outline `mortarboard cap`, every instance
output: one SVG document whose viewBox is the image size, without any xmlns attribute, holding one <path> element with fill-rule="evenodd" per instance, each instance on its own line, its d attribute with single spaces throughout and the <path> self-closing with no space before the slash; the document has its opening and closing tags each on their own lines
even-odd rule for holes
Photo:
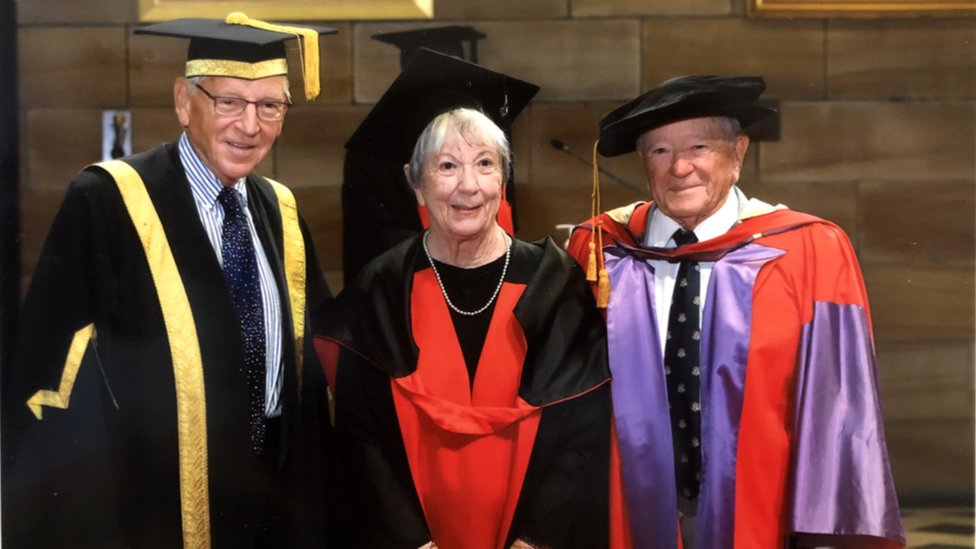
<svg viewBox="0 0 976 549">
<path fill-rule="evenodd" d="M 479 109 L 505 131 L 509 130 L 513 121 L 539 90 L 538 86 L 426 48 L 421 47 L 346 143 L 347 149 L 370 153 L 401 164 L 408 161 L 418 138 L 431 120 L 441 113 L 460 107 L 471 107 Z"/>
<path fill-rule="evenodd" d="M 252 19 L 239 12 L 228 14 L 226 19 L 185 18 L 159 23 L 136 29 L 134 33 L 184 38 L 190 39 L 188 50 L 185 76 L 219 76 L 241 78 L 251 80 L 288 74 L 284 42 L 297 37 L 304 65 L 302 69 L 307 99 L 313 100 L 319 93 L 319 58 L 318 37 L 322 34 L 333 34 L 338 31 L 331 28 L 274 24 Z"/>
<path fill-rule="evenodd" d="M 738 119 L 743 129 L 774 113 L 773 109 L 758 105 L 757 101 L 766 87 L 762 77 L 682 76 L 664 82 L 633 100 L 609 112 L 599 123 L 600 135 L 598 150 L 602 156 L 612 157 L 636 150 L 636 142 L 640 135 L 649 130 L 677 121 L 701 117 L 724 116 Z"/>
<path fill-rule="evenodd" d="M 401 50 L 400 65 L 402 69 L 417 51 L 423 47 L 442 53 L 477 63 L 477 41 L 487 36 L 469 26 L 459 26 L 455 25 L 377 34 L 371 37 L 375 40 L 393 45 Z M 469 56 L 465 55 L 463 44 L 466 40 L 469 45 Z"/>
</svg>

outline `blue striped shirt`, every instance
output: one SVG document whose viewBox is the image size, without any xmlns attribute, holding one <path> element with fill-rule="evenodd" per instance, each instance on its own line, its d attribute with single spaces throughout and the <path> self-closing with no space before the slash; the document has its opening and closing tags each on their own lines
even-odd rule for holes
<svg viewBox="0 0 976 549">
<path fill-rule="evenodd" d="M 255 245 L 262 298 L 264 322 L 266 334 L 266 394 L 265 413 L 267 417 L 275 417 L 281 414 L 280 392 L 283 381 L 282 354 L 282 336 L 280 300 L 275 279 L 265 252 L 258 237 L 251 214 L 247 207 L 248 199 L 245 182 L 243 178 L 232 186 L 242 197 L 251 237 Z M 188 137 L 185 133 L 180 136 L 178 144 L 179 155 L 194 198 L 198 214 L 218 260 L 222 264 L 221 246 L 224 211 L 216 199 L 223 187 L 222 183 L 204 163 L 190 144 Z"/>
</svg>

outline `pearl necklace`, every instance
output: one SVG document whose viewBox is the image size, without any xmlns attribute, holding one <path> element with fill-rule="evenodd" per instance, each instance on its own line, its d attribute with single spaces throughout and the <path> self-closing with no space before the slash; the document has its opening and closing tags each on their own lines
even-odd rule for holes
<svg viewBox="0 0 976 549">
<path fill-rule="evenodd" d="M 454 305 L 448 295 L 434 261 L 429 251 L 427 243 L 429 232 L 428 230 L 424 235 L 422 240 L 423 248 L 428 259 L 443 296 L 447 304 L 451 310 L 461 315 L 468 316 L 474 316 L 483 312 L 489 308 L 498 296 L 502 287 L 509 264 L 512 244 L 512 240 L 507 234 L 503 233 L 506 243 L 505 260 L 500 279 L 492 295 L 484 306 L 474 311 L 464 311 Z"/>
</svg>

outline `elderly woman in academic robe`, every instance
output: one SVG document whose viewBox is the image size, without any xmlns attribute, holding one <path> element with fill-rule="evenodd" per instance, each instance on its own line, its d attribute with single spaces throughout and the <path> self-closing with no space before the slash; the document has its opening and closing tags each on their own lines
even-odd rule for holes
<svg viewBox="0 0 976 549">
<path fill-rule="evenodd" d="M 340 516 L 351 547 L 473 549 L 599 547 L 606 545 L 609 402 L 605 328 L 581 269 L 550 239 L 534 243 L 520 241 L 498 227 L 496 214 L 511 156 L 506 136 L 490 118 L 473 108 L 457 108 L 436 116 L 422 132 L 406 170 L 408 181 L 429 216 L 430 229 L 377 257 L 339 297 L 338 325 L 316 343 L 325 361 L 335 364 L 336 420 L 341 485 Z"/>
</svg>

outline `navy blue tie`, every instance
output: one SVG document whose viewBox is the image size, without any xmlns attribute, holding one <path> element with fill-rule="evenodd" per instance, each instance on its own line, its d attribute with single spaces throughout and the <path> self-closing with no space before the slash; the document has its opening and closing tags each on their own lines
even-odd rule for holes
<svg viewBox="0 0 976 549">
<path fill-rule="evenodd" d="M 265 358 L 266 354 L 264 321 L 261 291 L 254 245 L 242 205 L 242 199 L 238 192 L 225 186 L 217 197 L 224 211 L 221 250 L 224 274 L 230 290 L 240 324 L 243 345 L 244 363 L 242 368 L 248 388 L 250 400 L 249 419 L 252 448 L 259 454 L 263 449 L 265 432 Z"/>
<path fill-rule="evenodd" d="M 699 316 L 700 304 L 700 273 L 698 262 L 681 261 L 677 275 L 670 310 L 664 357 L 673 439 L 677 494 L 693 500 L 698 494 L 701 466 L 700 429 L 700 340 L 701 336 Z M 680 229 L 672 236 L 679 247 L 698 241 L 694 233 Z"/>
</svg>

